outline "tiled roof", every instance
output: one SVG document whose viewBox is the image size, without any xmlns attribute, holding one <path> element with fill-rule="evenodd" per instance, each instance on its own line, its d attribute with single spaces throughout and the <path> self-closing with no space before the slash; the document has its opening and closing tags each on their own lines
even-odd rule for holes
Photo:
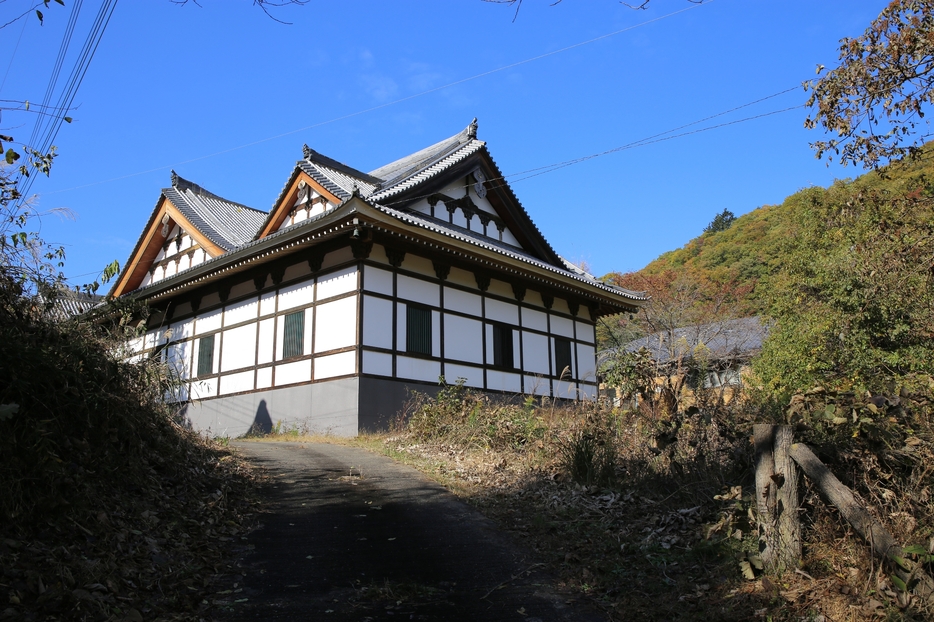
<svg viewBox="0 0 934 622">
<path fill-rule="evenodd" d="M 758 316 L 685 327 L 653 334 L 625 344 L 622 348 L 629 352 L 635 352 L 643 348 L 648 350 L 653 360 L 662 365 L 681 359 L 691 359 L 697 346 L 702 346 L 709 354 L 712 360 L 725 360 L 750 357 L 760 350 L 770 328 Z M 616 348 L 601 352 L 599 359 L 603 362 L 615 353 Z"/>
<path fill-rule="evenodd" d="M 267 217 L 266 213 L 222 198 L 189 181 L 182 179 L 173 172 L 172 187 L 163 189 L 163 193 L 196 228 L 212 242 L 226 251 L 230 251 L 252 240 L 256 233 Z"/>
<path fill-rule="evenodd" d="M 485 144 L 476 139 L 476 127 L 475 122 L 457 134 L 419 151 L 370 172 L 371 176 L 382 180 L 381 191 L 372 198 L 378 200 L 402 191 L 432 176 L 433 173 L 444 169 L 474 152 Z"/>
<path fill-rule="evenodd" d="M 506 245 L 459 226 L 453 225 L 432 217 L 415 212 L 404 212 L 378 204 L 374 204 L 375 208 L 405 223 L 416 226 L 457 239 L 548 270 L 558 274 L 562 274 L 620 296 L 636 301 L 643 301 L 647 299 L 644 294 L 605 284 L 599 281 L 593 276 L 578 268 L 570 269 L 562 269 L 541 260 L 519 250 L 512 246 Z M 570 267 L 569 261 L 563 260 Z"/>
</svg>

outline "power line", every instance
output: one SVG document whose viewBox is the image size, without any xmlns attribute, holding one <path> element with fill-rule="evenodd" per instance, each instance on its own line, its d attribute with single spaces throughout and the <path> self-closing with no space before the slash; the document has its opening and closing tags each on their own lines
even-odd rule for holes
<svg viewBox="0 0 934 622">
<path fill-rule="evenodd" d="M 693 4 L 688 7 L 584 41 L 483 72 L 385 103 L 336 117 L 300 128 L 202 156 L 121 176 L 60 190 L 49 191 L 44 194 L 53 194 L 75 190 L 113 182 L 168 169 L 215 157 L 261 144 L 379 110 L 497 73 L 594 43 L 710 4 L 715 0 L 709 0 L 700 4 Z"/>
</svg>

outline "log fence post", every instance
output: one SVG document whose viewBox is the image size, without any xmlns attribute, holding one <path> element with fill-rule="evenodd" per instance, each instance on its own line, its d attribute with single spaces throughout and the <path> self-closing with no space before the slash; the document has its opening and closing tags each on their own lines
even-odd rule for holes
<svg viewBox="0 0 934 622">
<path fill-rule="evenodd" d="M 759 552 L 765 566 L 771 571 L 779 574 L 797 567 L 801 557 L 801 529 L 798 514 L 798 473 L 797 468 L 789 453 L 794 440 L 792 427 L 757 423 L 754 427 L 754 439 L 756 455 L 755 473 Z"/>
</svg>

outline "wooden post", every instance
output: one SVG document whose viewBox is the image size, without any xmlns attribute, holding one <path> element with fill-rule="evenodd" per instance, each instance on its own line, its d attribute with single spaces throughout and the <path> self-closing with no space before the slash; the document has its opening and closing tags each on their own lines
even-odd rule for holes
<svg viewBox="0 0 934 622">
<path fill-rule="evenodd" d="M 835 506 L 859 535 L 869 542 L 872 552 L 876 557 L 895 564 L 894 572 L 907 584 L 916 580 L 915 593 L 929 600 L 934 594 L 934 581 L 919 567 L 907 568 L 914 565 L 903 559 L 903 550 L 896 542 L 891 534 L 864 508 L 857 502 L 851 490 L 841 483 L 833 474 L 814 454 L 805 444 L 791 444 L 790 455 L 814 483 L 825 500 Z"/>
<path fill-rule="evenodd" d="M 763 562 L 770 571 L 780 574 L 796 567 L 801 557 L 801 531 L 798 516 L 798 504 L 797 469 L 788 452 L 793 442 L 793 429 L 789 426 L 778 426 L 767 424 L 758 424 L 753 427 L 756 456 L 755 475 L 758 522 L 759 552 Z"/>
</svg>

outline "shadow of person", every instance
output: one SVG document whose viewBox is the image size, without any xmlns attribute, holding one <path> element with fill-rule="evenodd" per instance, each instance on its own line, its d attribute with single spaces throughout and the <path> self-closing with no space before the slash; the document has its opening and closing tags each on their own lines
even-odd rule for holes
<svg viewBox="0 0 934 622">
<path fill-rule="evenodd" d="M 250 429 L 250 434 L 255 435 L 262 435 L 269 434 L 272 429 L 272 421 L 265 400 L 261 400 L 258 406 L 254 421 Z"/>
</svg>

